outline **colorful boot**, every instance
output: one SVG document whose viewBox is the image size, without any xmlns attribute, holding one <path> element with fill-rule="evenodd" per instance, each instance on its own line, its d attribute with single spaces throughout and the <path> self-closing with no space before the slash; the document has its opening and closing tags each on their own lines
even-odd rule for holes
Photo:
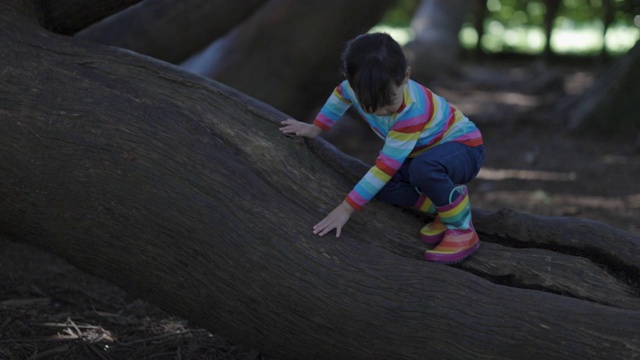
<svg viewBox="0 0 640 360">
<path fill-rule="evenodd" d="M 463 185 L 453 189 L 450 195 L 450 204 L 436 208 L 440 216 L 442 222 L 446 228 L 444 239 L 434 249 L 425 251 L 424 256 L 426 260 L 435 262 L 448 263 L 454 263 L 459 262 L 477 250 L 480 245 L 479 239 L 472 225 L 471 212 L 469 197 L 467 188 Z M 451 202 L 451 198 L 457 195 L 456 199 Z"/>
<path fill-rule="evenodd" d="M 420 229 L 420 238 L 422 242 L 432 245 L 438 244 L 444 237 L 446 228 L 441 222 L 439 217 L 436 213 L 436 208 L 431 200 L 426 195 L 421 195 L 414 206 L 417 209 L 428 214 L 436 215 L 434 221 L 427 224 Z"/>
</svg>

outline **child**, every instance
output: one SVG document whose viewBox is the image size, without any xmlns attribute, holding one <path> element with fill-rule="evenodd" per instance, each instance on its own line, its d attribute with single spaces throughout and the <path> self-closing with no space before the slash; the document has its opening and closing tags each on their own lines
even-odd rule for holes
<svg viewBox="0 0 640 360">
<path fill-rule="evenodd" d="M 322 236 L 335 229 L 337 237 L 354 211 L 359 210 L 373 198 L 401 206 L 413 207 L 436 216 L 434 221 L 424 226 L 420 231 L 421 240 L 436 247 L 424 253 L 425 260 L 446 263 L 460 262 L 479 248 L 479 240 L 472 224 L 469 197 L 465 184 L 475 178 L 483 162 L 484 150 L 481 133 L 473 123 L 459 111 L 428 89 L 409 79 L 411 70 L 399 44 L 386 33 L 373 33 L 358 36 L 349 42 L 342 56 L 342 71 L 347 79 L 337 86 L 311 125 L 291 119 L 284 120 L 280 129 L 283 133 L 312 138 L 328 130 L 352 105 L 376 133 L 385 141 L 374 165 L 340 204 L 313 228 L 313 233 Z"/>
</svg>

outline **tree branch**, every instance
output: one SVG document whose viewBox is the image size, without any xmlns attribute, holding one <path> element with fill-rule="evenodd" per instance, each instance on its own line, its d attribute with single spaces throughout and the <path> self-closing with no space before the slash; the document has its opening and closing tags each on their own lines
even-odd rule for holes
<svg viewBox="0 0 640 360">
<path fill-rule="evenodd" d="M 119 1 L 105 0 L 59 0 L 55 1 L 43 0 L 37 0 L 40 4 L 43 16 L 42 23 L 45 28 L 53 32 L 65 35 L 71 35 L 82 29 L 122 10 L 141 1 L 142 0 L 123 0 Z"/>
<path fill-rule="evenodd" d="M 85 29 L 74 35 L 78 38 L 106 45 L 121 47 L 162 60 L 176 64 L 193 55 L 227 32 L 250 15 L 265 2 L 261 0 L 236 0 L 232 1 L 224 0 L 191 0 L 177 2 L 173 0 L 156 0 L 142 2 Z"/>
</svg>

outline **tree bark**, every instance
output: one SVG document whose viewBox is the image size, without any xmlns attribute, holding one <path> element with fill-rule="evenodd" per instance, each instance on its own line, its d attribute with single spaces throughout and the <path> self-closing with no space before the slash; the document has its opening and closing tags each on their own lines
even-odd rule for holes
<svg viewBox="0 0 640 360">
<path fill-rule="evenodd" d="M 637 100 L 640 96 L 640 40 L 629 52 L 620 58 L 598 77 L 594 84 L 576 99 L 562 109 L 567 115 L 568 126 L 571 130 L 591 133 L 608 136 L 629 137 L 637 136 L 640 130 L 640 104 Z"/>
<path fill-rule="evenodd" d="M 131 7 L 111 17 L 93 25 L 76 34 L 76 37 L 102 44 L 124 48 L 175 64 L 180 63 L 201 50 L 245 19 L 265 2 L 261 0 L 237 0 L 233 1 L 223 0 L 193 0 L 177 2 L 173 0 L 150 0 Z"/>
<path fill-rule="evenodd" d="M 492 214 L 477 209 L 474 214 L 484 247 L 460 266 L 446 266 L 420 261 L 423 249 L 415 234 L 425 220 L 411 212 L 374 202 L 353 217 L 340 238 L 312 236 L 310 227 L 338 203 L 367 166 L 341 154 L 323 140 L 304 141 L 279 134 L 278 123 L 285 115 L 224 85 L 180 70 L 176 67 L 112 47 L 103 47 L 51 34 L 5 8 L 10 2 L 0 3 L 0 64 L 0 120 L 0 237 L 28 243 L 64 257 L 79 268 L 110 281 L 133 294 L 238 343 L 247 345 L 275 358 L 422 359 L 426 358 L 499 359 L 633 358 L 640 352 L 638 294 L 640 240 L 632 234 L 586 220 L 532 217 L 505 211 Z M 604 286 L 612 288 L 610 296 L 602 296 Z"/>
<path fill-rule="evenodd" d="M 333 88 L 341 81 L 339 57 L 347 41 L 356 35 L 366 32 L 378 22 L 395 1 L 381 0 L 369 0 L 364 7 L 362 1 L 328 0 L 308 0 L 303 2 L 295 0 L 270 0 L 245 22 L 221 39 L 215 42 L 201 53 L 184 62 L 182 66 L 190 71 L 219 81 L 248 94 L 302 120 L 309 120 L 309 110 L 322 105 Z"/>
</svg>

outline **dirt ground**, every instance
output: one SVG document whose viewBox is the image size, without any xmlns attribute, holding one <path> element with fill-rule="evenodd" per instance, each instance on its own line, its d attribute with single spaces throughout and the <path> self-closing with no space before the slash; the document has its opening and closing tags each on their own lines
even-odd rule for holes
<svg viewBox="0 0 640 360">
<path fill-rule="evenodd" d="M 431 88 L 448 99 L 476 122 L 484 134 L 487 156 L 483 169 L 476 180 L 470 184 L 471 198 L 474 207 L 496 210 L 505 207 L 518 211 L 542 215 L 582 217 L 601 221 L 640 235 L 640 150 L 634 139 L 621 141 L 571 135 L 562 130 L 564 120 L 552 114 L 555 105 L 590 85 L 598 68 L 547 67 L 529 63 L 523 64 L 504 63 L 490 66 L 467 65 L 465 75 L 430 84 Z M 79 271 L 62 259 L 25 245 L 0 240 L 0 359 L 267 359 L 258 352 L 236 346 L 126 293 L 112 284 Z M 343 150 L 371 162 L 380 144 L 366 133 L 360 139 L 339 144 Z"/>
</svg>

